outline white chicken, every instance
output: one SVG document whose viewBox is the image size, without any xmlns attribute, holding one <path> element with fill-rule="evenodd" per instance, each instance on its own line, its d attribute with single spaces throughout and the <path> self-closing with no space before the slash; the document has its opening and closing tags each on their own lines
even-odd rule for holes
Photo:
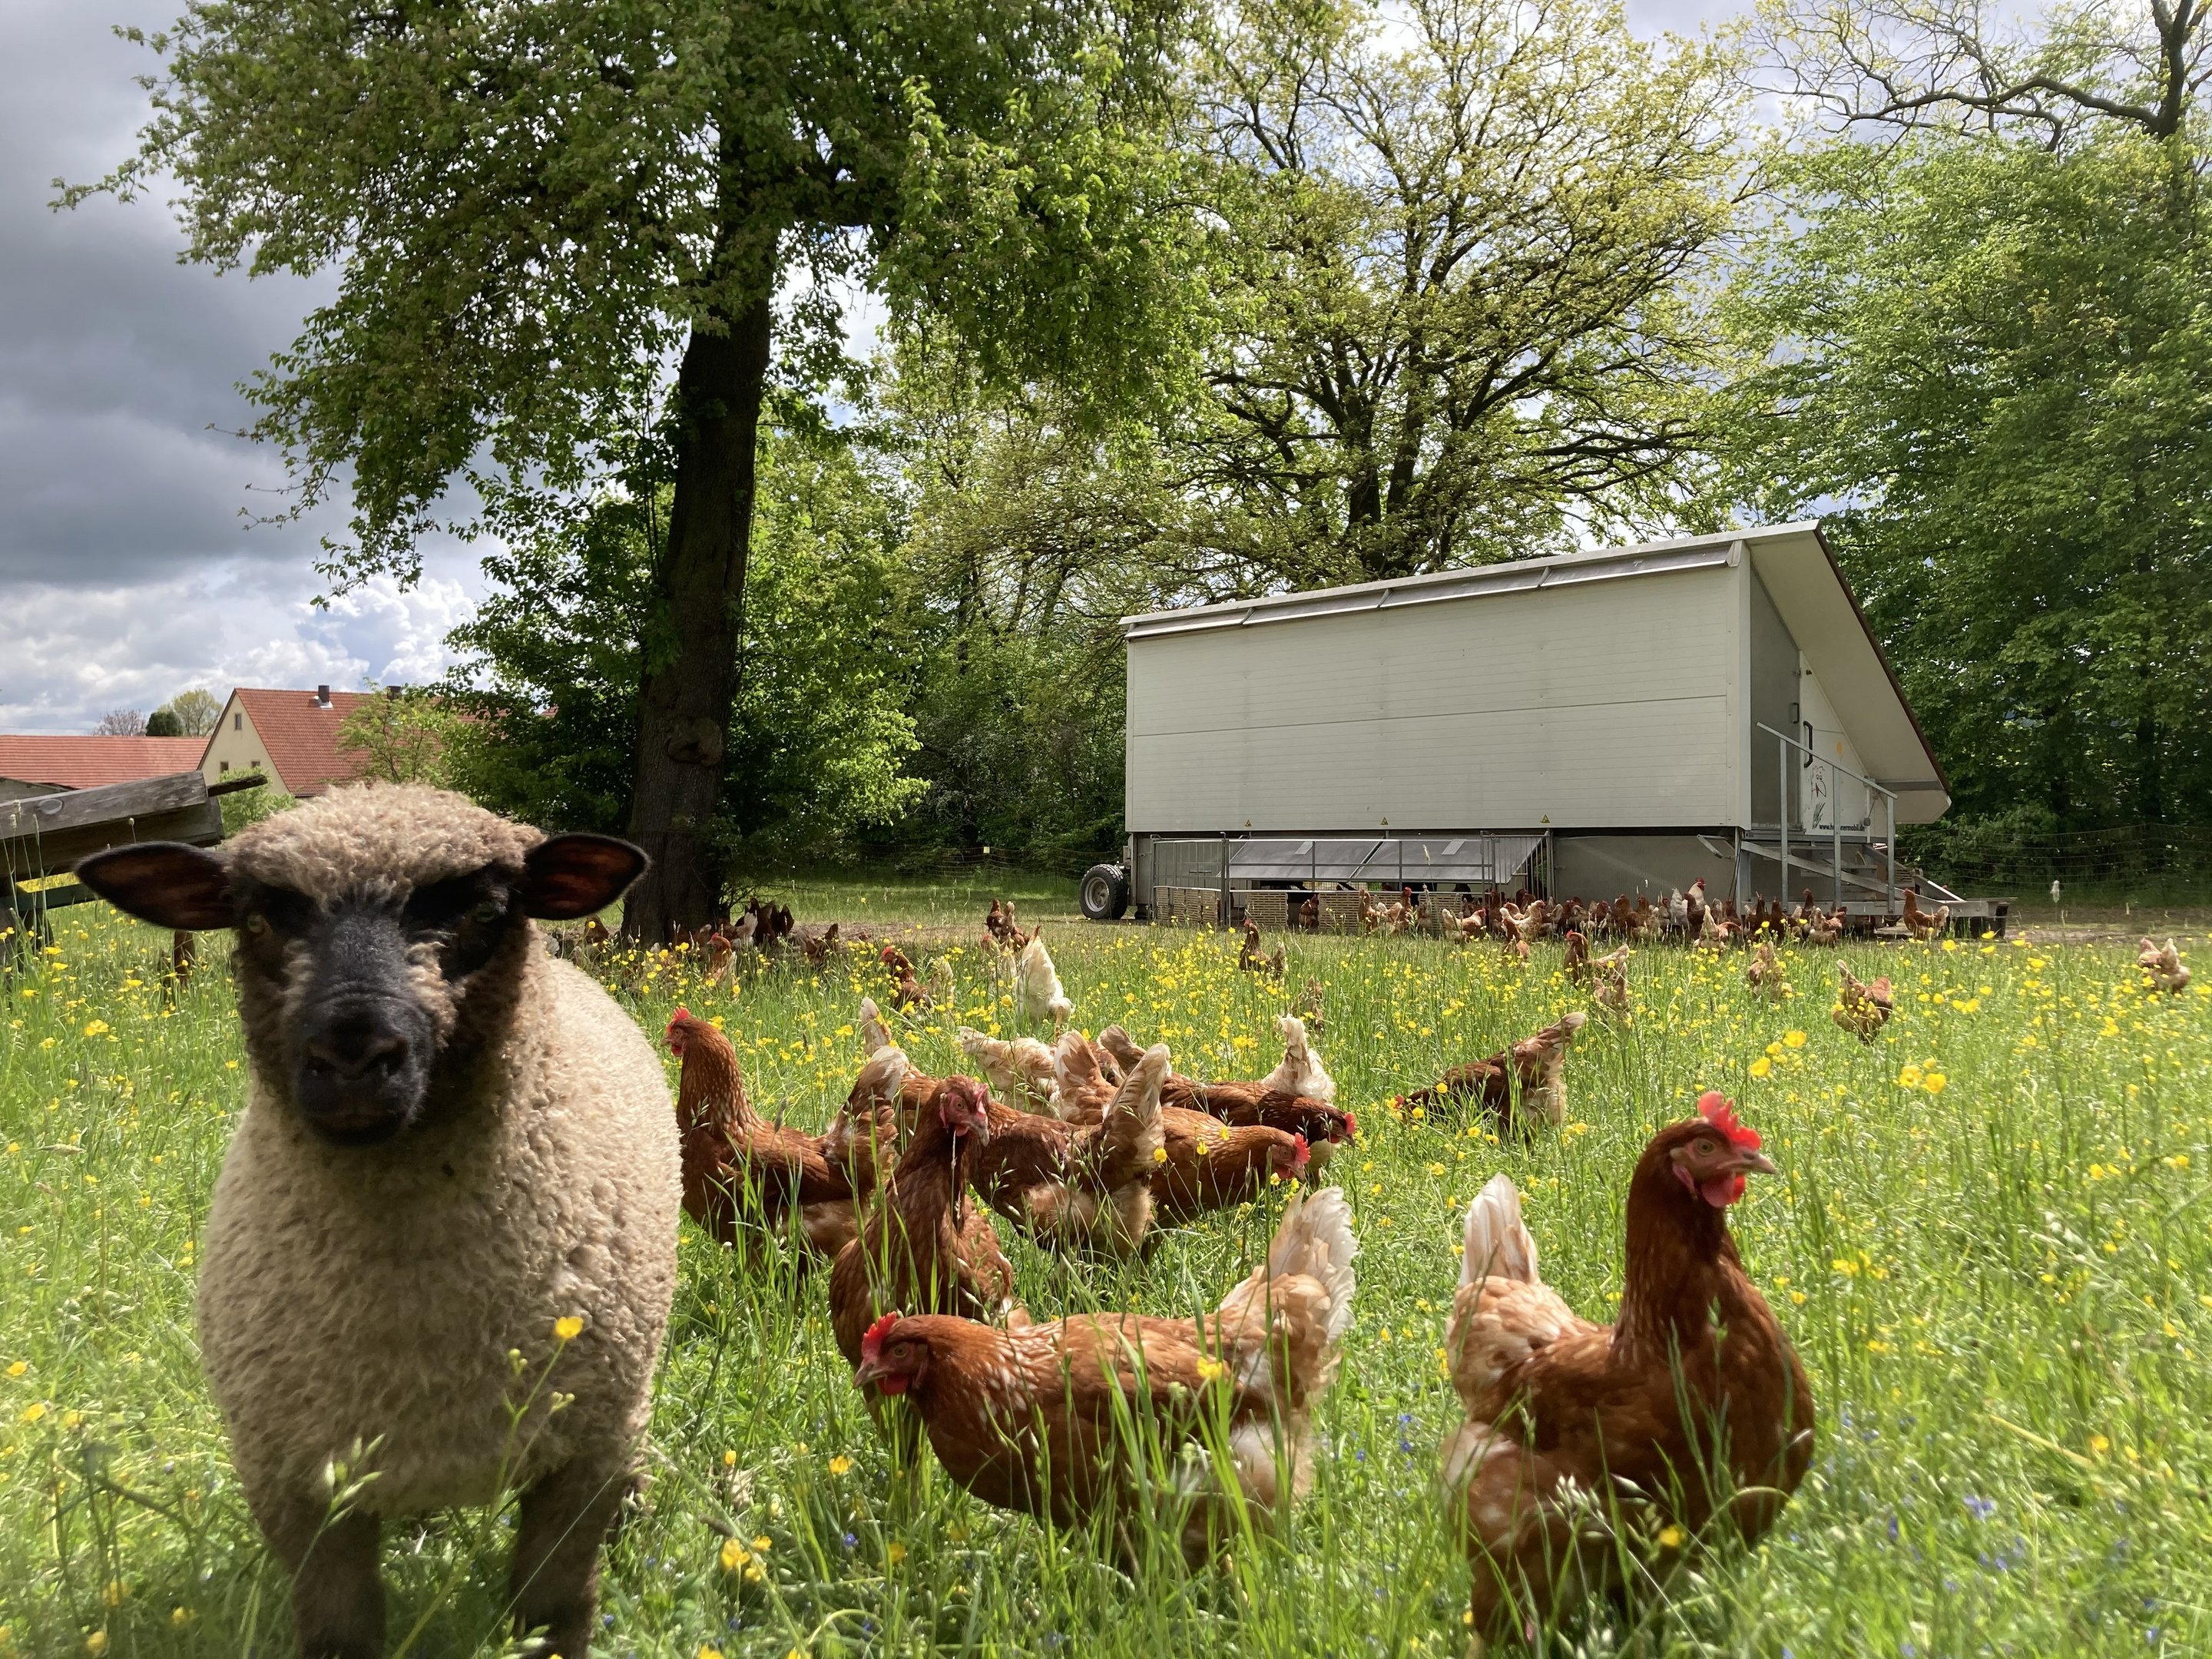
<svg viewBox="0 0 2212 1659">
<path fill-rule="evenodd" d="M 1275 1025 L 1285 1043 L 1285 1057 L 1262 1081 L 1262 1088 L 1334 1104 L 1337 1086 L 1309 1042 L 1304 1022 L 1294 1013 L 1278 1016 Z"/>
<path fill-rule="evenodd" d="M 963 1025 L 957 1033 L 963 1053 L 973 1061 L 994 1091 L 1008 1103 L 1023 1109 L 1058 1116 L 1054 1053 L 1052 1048 L 1033 1037 L 995 1038 Z"/>
<path fill-rule="evenodd" d="M 1016 963 L 1016 1010 L 1022 1018 L 1035 1023 L 1049 1022 L 1056 1031 L 1065 1026 L 1073 1013 L 1073 1006 L 1043 941 L 1041 924 L 1018 957 Z"/>
</svg>

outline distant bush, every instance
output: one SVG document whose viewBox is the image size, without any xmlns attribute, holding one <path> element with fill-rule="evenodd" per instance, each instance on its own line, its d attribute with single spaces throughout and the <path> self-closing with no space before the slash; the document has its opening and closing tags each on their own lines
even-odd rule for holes
<svg viewBox="0 0 2212 1659">
<path fill-rule="evenodd" d="M 297 798 L 276 787 L 265 784 L 218 797 L 225 837 L 233 836 L 247 827 L 299 805 Z"/>
</svg>

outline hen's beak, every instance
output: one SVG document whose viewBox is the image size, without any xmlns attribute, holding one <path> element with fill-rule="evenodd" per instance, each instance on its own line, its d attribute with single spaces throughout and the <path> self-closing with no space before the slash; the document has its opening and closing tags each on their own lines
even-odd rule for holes
<svg viewBox="0 0 2212 1659">
<path fill-rule="evenodd" d="M 1776 1175 L 1779 1173 L 1778 1167 L 1771 1159 L 1761 1152 L 1740 1152 L 1735 1167 L 1739 1173 L 1758 1173 L 1766 1175 Z"/>
<path fill-rule="evenodd" d="M 856 1388 L 864 1388 L 878 1380 L 883 1374 L 882 1369 L 877 1362 L 865 1359 L 855 1371 L 854 1381 Z"/>
</svg>

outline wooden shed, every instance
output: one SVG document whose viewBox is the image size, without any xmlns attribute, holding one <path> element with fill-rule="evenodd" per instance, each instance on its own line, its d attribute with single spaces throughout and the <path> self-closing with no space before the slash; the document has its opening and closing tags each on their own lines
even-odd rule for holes
<svg viewBox="0 0 2212 1659">
<path fill-rule="evenodd" d="M 1141 905 L 1157 887 L 1246 889 L 1340 883 L 1661 894 L 1703 877 L 1715 897 L 1793 896 L 1807 886 L 1874 912 L 1895 907 L 1894 826 L 1934 820 L 1949 805 L 1948 781 L 1816 524 L 1802 523 L 1131 617 L 1122 623 L 1127 648 L 1127 886 Z"/>
</svg>

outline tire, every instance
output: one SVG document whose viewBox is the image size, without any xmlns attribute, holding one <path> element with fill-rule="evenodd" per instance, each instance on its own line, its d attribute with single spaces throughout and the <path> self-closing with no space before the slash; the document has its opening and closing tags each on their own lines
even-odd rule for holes
<svg viewBox="0 0 2212 1659">
<path fill-rule="evenodd" d="M 1127 876 L 1121 866 L 1107 864 L 1093 865 L 1084 875 L 1079 888 L 1079 902 L 1082 914 L 1092 922 L 1104 922 L 1120 920 L 1127 911 L 1131 895 Z"/>
</svg>

